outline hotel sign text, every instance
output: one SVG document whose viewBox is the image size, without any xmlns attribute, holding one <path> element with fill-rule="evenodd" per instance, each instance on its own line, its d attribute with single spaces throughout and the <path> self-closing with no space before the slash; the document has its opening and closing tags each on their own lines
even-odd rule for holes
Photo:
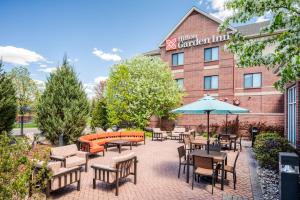
<svg viewBox="0 0 300 200">
<path fill-rule="evenodd" d="M 202 45 L 220 42 L 228 40 L 230 37 L 231 32 L 230 32 L 224 35 L 217 35 L 219 36 L 212 35 L 211 37 L 203 38 L 197 38 L 199 37 L 195 34 L 189 35 L 184 35 L 177 38 L 173 38 L 169 39 L 166 40 L 166 51 L 180 49 L 185 48 Z"/>
</svg>

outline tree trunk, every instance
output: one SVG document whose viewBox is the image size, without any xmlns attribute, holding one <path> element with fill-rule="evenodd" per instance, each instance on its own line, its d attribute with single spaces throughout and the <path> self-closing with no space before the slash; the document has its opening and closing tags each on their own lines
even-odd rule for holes
<svg viewBox="0 0 300 200">
<path fill-rule="evenodd" d="M 22 113 L 21 118 L 21 136 L 25 135 L 24 134 L 23 128 L 24 126 L 24 116 Z"/>
</svg>

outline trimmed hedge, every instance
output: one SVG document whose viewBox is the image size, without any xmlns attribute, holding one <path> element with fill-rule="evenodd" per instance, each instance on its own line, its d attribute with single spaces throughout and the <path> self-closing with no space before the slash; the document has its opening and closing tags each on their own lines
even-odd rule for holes
<svg viewBox="0 0 300 200">
<path fill-rule="evenodd" d="M 256 155 L 257 160 L 258 160 L 262 167 L 272 169 L 277 169 L 278 167 L 278 163 L 279 159 L 278 156 L 279 152 L 287 152 L 292 150 L 292 147 L 289 145 L 288 140 L 282 137 L 277 133 L 262 133 L 258 135 L 257 134 L 254 146 L 254 151 Z"/>
</svg>

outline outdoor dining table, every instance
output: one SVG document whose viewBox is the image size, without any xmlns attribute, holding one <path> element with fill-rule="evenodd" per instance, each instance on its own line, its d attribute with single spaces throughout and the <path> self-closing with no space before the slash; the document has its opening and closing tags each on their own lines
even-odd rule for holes
<svg viewBox="0 0 300 200">
<path fill-rule="evenodd" d="M 218 136 L 220 137 L 229 135 L 230 141 L 231 143 L 233 140 L 234 144 L 234 153 L 236 150 L 236 143 L 238 136 L 239 135 L 233 134 L 219 133 Z"/>
<path fill-rule="evenodd" d="M 222 172 L 221 173 L 221 190 L 225 189 L 224 188 L 224 167 L 226 163 L 227 165 L 227 153 L 223 152 L 211 151 L 210 150 L 209 155 L 206 150 L 197 150 L 199 149 L 192 151 L 189 155 L 189 157 L 196 156 L 209 158 L 213 158 L 214 160 L 214 162 L 222 163 L 221 168 Z M 189 173 L 190 159 L 187 159 L 187 171 L 186 182 L 189 183 Z"/>
<path fill-rule="evenodd" d="M 198 146 L 202 146 L 207 145 L 207 139 L 203 137 L 204 138 L 197 138 L 193 140 L 190 141 L 191 145 Z M 212 142 L 216 142 L 213 140 L 209 141 Z"/>
</svg>

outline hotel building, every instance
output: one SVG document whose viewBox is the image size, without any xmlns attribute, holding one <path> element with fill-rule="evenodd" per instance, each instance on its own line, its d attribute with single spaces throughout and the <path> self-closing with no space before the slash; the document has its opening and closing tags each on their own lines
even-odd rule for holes
<svg viewBox="0 0 300 200">
<path fill-rule="evenodd" d="M 249 38 L 258 39 L 265 36 L 260 35 L 260 29 L 268 24 L 264 22 L 245 25 L 237 27 L 230 27 L 227 33 L 221 34 L 217 31 L 221 22 L 220 20 L 194 7 L 193 7 L 171 31 L 167 35 L 159 45 L 159 49 L 148 52 L 143 55 L 158 56 L 169 65 L 176 81 L 186 94 L 184 98 L 184 104 L 190 103 L 199 99 L 206 95 L 210 95 L 229 103 L 249 109 L 251 113 L 239 115 L 240 121 L 257 122 L 261 121 L 270 124 L 284 124 L 284 95 L 275 89 L 273 84 L 279 77 L 271 70 L 269 70 L 265 67 L 238 68 L 236 64 L 236 56 L 224 49 L 225 44 L 230 37 L 231 31 L 238 31 Z M 188 126 L 196 126 L 205 122 L 206 116 L 192 115 L 181 115 L 177 121 L 177 125 Z M 222 123 L 226 117 L 214 115 L 211 123 Z M 268 47 L 267 51 L 272 51 L 273 47 Z M 231 120 L 235 117 L 231 115 Z"/>
</svg>

